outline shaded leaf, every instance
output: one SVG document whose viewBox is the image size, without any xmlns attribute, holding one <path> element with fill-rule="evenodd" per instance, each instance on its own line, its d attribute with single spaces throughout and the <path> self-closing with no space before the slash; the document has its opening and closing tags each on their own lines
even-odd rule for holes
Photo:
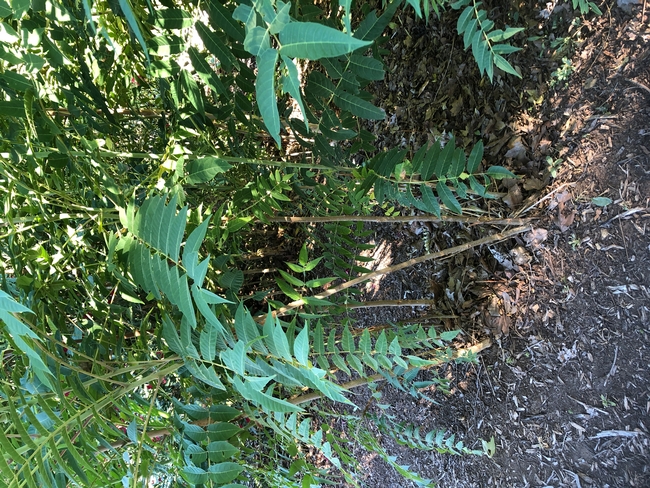
<svg viewBox="0 0 650 488">
<path fill-rule="evenodd" d="M 385 112 L 372 104 L 356 96 L 344 91 L 336 90 L 334 98 L 334 103 L 342 109 L 350 111 L 353 114 L 359 117 L 371 120 L 385 120 Z"/>
<path fill-rule="evenodd" d="M 443 203 L 447 208 L 453 212 L 458 214 L 462 214 L 462 209 L 460 205 L 450 189 L 447 186 L 443 181 L 439 181 L 436 187 L 437 192 L 441 199 Z"/>
<path fill-rule="evenodd" d="M 257 57 L 257 61 L 258 73 L 255 85 L 256 91 L 256 97 L 261 116 L 267 129 L 280 148 L 281 144 L 279 133 L 280 133 L 280 122 L 275 89 L 275 68 L 278 57 L 278 52 L 274 49 L 268 49 Z"/>
</svg>

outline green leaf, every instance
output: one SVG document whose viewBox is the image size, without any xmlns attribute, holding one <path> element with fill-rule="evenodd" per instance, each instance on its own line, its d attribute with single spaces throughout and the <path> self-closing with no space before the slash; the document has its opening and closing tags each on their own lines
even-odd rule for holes
<svg viewBox="0 0 650 488">
<path fill-rule="evenodd" d="M 367 80 L 376 81 L 382 80 L 385 74 L 384 70 L 384 66 L 382 62 L 374 58 L 357 54 L 352 54 L 350 57 L 348 66 L 350 70 L 362 78 Z"/>
<path fill-rule="evenodd" d="M 219 0 L 208 0 L 208 7 L 212 21 L 212 25 L 218 26 L 230 37 L 236 41 L 243 42 L 245 38 L 244 31 L 238 23 L 233 18 L 232 13 L 223 6 Z"/>
<path fill-rule="evenodd" d="M 41 70 L 45 64 L 46 60 L 40 56 L 30 53 L 22 53 L 21 57 L 25 65 L 25 67 L 30 73 L 34 73 Z"/>
<path fill-rule="evenodd" d="M 440 339 L 447 342 L 451 341 L 457 337 L 460 332 L 459 330 L 454 330 L 450 331 L 446 331 L 441 333 L 440 335 Z"/>
<path fill-rule="evenodd" d="M 228 349 L 220 351 L 220 358 L 225 366 L 240 376 L 244 376 L 246 372 L 245 364 L 246 360 L 246 351 L 247 345 L 241 340 L 239 340 L 232 349 Z"/>
<path fill-rule="evenodd" d="M 286 401 L 275 398 L 255 389 L 252 385 L 250 381 L 243 382 L 238 376 L 233 379 L 233 385 L 240 394 L 246 399 L 259 405 L 268 412 L 277 412 L 281 413 L 296 412 L 300 412 L 304 410 L 300 407 Z"/>
<path fill-rule="evenodd" d="M 181 73 L 180 79 L 183 90 L 198 115 L 202 117 L 205 111 L 202 94 L 196 82 L 187 70 L 182 70 Z"/>
<path fill-rule="evenodd" d="M 232 19 L 238 20 L 244 23 L 247 29 L 252 29 L 256 25 L 257 19 L 257 14 L 251 6 L 243 3 L 239 3 L 235 9 L 232 15 Z"/>
<path fill-rule="evenodd" d="M 236 269 L 234 270 L 229 270 L 224 273 L 220 275 L 218 280 L 220 285 L 224 288 L 229 289 L 236 293 L 242 287 L 244 280 L 244 276 L 241 270 Z"/>
<path fill-rule="evenodd" d="M 338 278 L 334 277 L 331 277 L 327 278 L 320 278 L 312 280 L 308 280 L 305 284 L 308 288 L 316 288 L 324 286 L 324 285 L 336 280 Z"/>
<path fill-rule="evenodd" d="M 479 140 L 474 146 L 472 150 L 468 159 L 467 166 L 467 172 L 471 174 L 475 173 L 478 169 L 483 158 L 484 148 L 483 141 Z"/>
<path fill-rule="evenodd" d="M 201 333 L 199 344 L 202 358 L 207 361 L 212 362 L 216 355 L 216 346 L 218 337 L 220 333 L 219 329 L 209 322 L 205 324 L 205 325 Z"/>
<path fill-rule="evenodd" d="M 422 201 L 426 209 L 426 211 L 435 215 L 439 218 L 441 217 L 441 209 L 437 199 L 431 188 L 426 184 L 420 185 L 420 190 L 422 197 Z"/>
<path fill-rule="evenodd" d="M 285 281 L 277 276 L 276 278 L 276 282 L 281 291 L 287 296 L 293 300 L 297 300 L 301 299 L 301 294 L 299 293 Z"/>
<path fill-rule="evenodd" d="M 206 451 L 204 451 L 202 447 L 196 444 L 191 444 L 186 447 L 184 452 L 185 456 L 189 457 L 191 461 L 194 465 L 199 465 L 207 461 L 207 455 Z"/>
<path fill-rule="evenodd" d="M 208 438 L 212 441 L 224 441 L 229 439 L 241 431 L 241 430 L 238 426 L 228 422 L 216 422 L 208 425 L 206 429 L 207 430 Z"/>
<path fill-rule="evenodd" d="M 305 266 L 308 262 L 309 257 L 306 242 L 301 248 L 301 249 L 299 253 L 299 262 L 301 266 Z"/>
<path fill-rule="evenodd" d="M 470 6 L 471 7 L 466 7 L 458 19 L 457 24 L 457 31 L 461 34 L 473 29 L 470 28 L 470 23 L 473 18 L 474 7 Z M 464 48 L 467 49 L 468 45 L 467 43 Z"/>
<path fill-rule="evenodd" d="M 364 370 L 365 370 L 363 364 L 355 354 L 348 354 L 346 357 L 347 361 L 347 365 L 348 363 L 352 369 L 353 368 L 361 377 L 365 377 L 366 375 Z"/>
<path fill-rule="evenodd" d="M 319 23 L 303 22 L 292 22 L 285 26 L 279 35 L 281 44 L 280 53 L 288 57 L 315 60 L 343 55 L 369 45 L 371 42 L 358 39 L 332 28 Z"/>
<path fill-rule="evenodd" d="M 323 256 L 321 256 L 317 258 L 308 262 L 304 265 L 304 272 L 308 272 L 313 270 L 320 262 L 323 258 Z"/>
<path fill-rule="evenodd" d="M 185 42 L 178 36 L 168 35 L 166 36 L 157 36 L 149 40 L 149 52 L 157 56 L 170 56 L 174 54 L 179 54 L 185 51 Z"/>
<path fill-rule="evenodd" d="M 372 104 L 356 96 L 344 91 L 336 90 L 334 98 L 334 103 L 342 109 L 346 110 L 359 117 L 371 120 L 385 120 L 385 112 Z"/>
<path fill-rule="evenodd" d="M 502 70 L 507 73 L 511 74 L 521 79 L 521 76 L 512 66 L 507 60 L 498 54 L 494 54 L 494 63 L 496 67 Z"/>
<path fill-rule="evenodd" d="M 463 171 L 466 165 L 465 154 L 462 148 L 456 148 L 453 154 L 449 168 L 446 175 L 450 178 L 458 178 Z"/>
<path fill-rule="evenodd" d="M 302 297 L 302 299 L 306 304 L 314 306 L 322 306 L 329 307 L 334 305 L 334 303 L 330 301 L 325 299 L 308 296 L 304 296 L 306 297 Z"/>
<path fill-rule="evenodd" d="M 300 287 L 304 286 L 305 284 L 303 281 L 293 276 L 282 270 L 278 270 L 282 277 L 290 284 Z"/>
<path fill-rule="evenodd" d="M 343 371 L 349 376 L 351 375 L 351 371 L 345 361 L 343 357 L 338 354 L 334 354 L 331 356 L 333 364 L 338 368 Z"/>
<path fill-rule="evenodd" d="M 167 343 L 170 349 L 181 357 L 184 357 L 186 353 L 185 348 L 181 342 L 180 338 L 178 334 L 175 326 L 168 317 L 167 315 L 163 315 L 163 329 L 162 334 L 163 338 Z"/>
<path fill-rule="evenodd" d="M 183 478 L 189 483 L 193 485 L 200 485 L 206 483 L 208 479 L 208 473 L 201 468 L 194 466 L 185 466 L 180 473 Z"/>
<path fill-rule="evenodd" d="M 293 347 L 294 351 L 294 355 L 297 360 L 300 364 L 305 366 L 309 366 L 309 353 L 310 349 L 309 344 L 309 323 L 305 321 L 305 324 L 303 328 L 296 338 Z"/>
<path fill-rule="evenodd" d="M 4 0 L 0 0 L 0 18 L 5 18 L 11 15 L 12 14 L 12 10 L 8 3 Z"/>
<path fill-rule="evenodd" d="M 259 56 L 266 51 L 270 49 L 270 39 L 268 30 L 260 26 L 255 26 L 247 32 L 244 47 L 247 51 L 256 56 Z"/>
<path fill-rule="evenodd" d="M 226 483 L 233 480 L 244 470 L 244 466 L 231 462 L 223 462 L 223 463 L 211 465 L 208 469 L 208 476 L 211 481 L 221 484 Z"/>
<path fill-rule="evenodd" d="M 484 197 L 486 193 L 486 188 L 477 180 L 475 176 L 471 175 L 470 174 L 469 179 L 470 188 L 479 195 L 479 196 Z"/>
<path fill-rule="evenodd" d="M 186 172 L 186 183 L 191 184 L 199 184 L 207 182 L 213 179 L 218 174 L 223 173 L 231 169 L 232 167 L 229 163 L 217 157 L 209 156 L 198 159 L 192 160 L 185 166 Z"/>
<path fill-rule="evenodd" d="M 402 355 L 402 351 L 397 335 L 391 342 L 390 346 L 389 347 L 389 352 L 394 355 L 398 357 Z"/>
<path fill-rule="evenodd" d="M 189 372 L 197 379 L 217 389 L 225 391 L 226 389 L 216 372 L 213 366 L 207 367 L 203 364 L 197 364 L 195 360 L 191 358 L 189 359 L 186 358 L 185 365 Z M 191 355 L 197 355 L 192 352 Z"/>
<path fill-rule="evenodd" d="M 218 463 L 235 456 L 240 452 L 238 448 L 226 441 L 213 441 L 208 444 L 206 448 L 207 453 L 209 460 L 213 463 Z"/>
<path fill-rule="evenodd" d="M 442 201 L 445 206 L 451 211 L 458 214 L 462 214 L 462 209 L 460 205 L 450 189 L 447 186 L 443 181 L 439 181 L 436 187 L 436 190 Z"/>
<path fill-rule="evenodd" d="M 512 178 L 517 178 L 514 174 L 505 168 L 501 166 L 492 166 L 487 169 L 486 174 L 490 176 L 495 179 Z"/>
<path fill-rule="evenodd" d="M 612 199 L 607 197 L 595 197 L 591 199 L 591 203 L 597 206 L 601 207 L 605 207 L 611 204 L 612 203 Z"/>
<path fill-rule="evenodd" d="M 183 250 L 182 260 L 189 276 L 200 286 L 205 275 L 199 276 L 198 259 L 198 252 L 205 236 L 210 219 L 208 218 L 193 230 L 189 237 L 188 237 Z"/>
<path fill-rule="evenodd" d="M 25 114 L 25 105 L 22 100 L 0 100 L 0 111 L 5 117 L 9 117 L 24 118 L 28 115 Z"/>
<path fill-rule="evenodd" d="M 285 93 L 289 93 L 297 102 L 304 120 L 307 131 L 309 133 L 309 124 L 308 122 L 307 113 L 303 104 L 300 87 L 301 87 L 298 70 L 293 60 L 286 56 L 282 56 L 282 65 L 287 71 L 287 76 L 284 76 L 282 82 L 282 88 Z"/>
<path fill-rule="evenodd" d="M 193 424 L 185 423 L 184 422 L 183 435 L 196 442 L 200 442 L 207 439 L 207 433 L 201 426 Z"/>
<path fill-rule="evenodd" d="M 290 23 L 291 20 L 290 15 L 291 6 L 291 2 L 284 3 L 280 1 L 276 4 L 277 8 L 277 12 L 275 13 L 275 17 L 270 23 L 268 27 L 271 34 L 273 35 L 277 34 L 283 30 L 286 25 Z"/>
<path fill-rule="evenodd" d="M 7 83 L 8 86 L 13 89 L 19 91 L 26 91 L 29 89 L 33 89 L 33 83 L 23 75 L 10 71 L 6 71 L 0 75 L 0 79 Z"/>
<path fill-rule="evenodd" d="M 384 330 L 380 335 L 377 339 L 375 345 L 375 350 L 380 354 L 384 354 L 384 356 L 387 352 L 387 338 Z"/>
<path fill-rule="evenodd" d="M 380 36 L 391 21 L 395 13 L 401 4 L 401 0 L 393 0 L 388 6 L 381 16 L 377 17 L 375 10 L 371 11 L 360 24 L 354 34 L 355 38 L 372 41 Z"/>
<path fill-rule="evenodd" d="M 216 93 L 220 95 L 228 95 L 227 91 L 220 79 L 212 69 L 208 63 L 198 51 L 195 47 L 190 47 L 188 50 L 188 54 L 195 70 L 204 83 Z"/>
<path fill-rule="evenodd" d="M 359 350 L 367 354 L 371 354 L 371 342 L 370 333 L 368 329 L 364 329 L 362 333 L 361 338 L 359 342 Z"/>
<path fill-rule="evenodd" d="M 140 29 L 139 23 L 136 17 L 130 4 L 129 0 L 118 0 L 119 6 L 131 29 L 141 46 L 144 52 L 147 62 L 150 63 L 151 61 L 148 51 L 147 45 Z"/>
<path fill-rule="evenodd" d="M 487 37 L 489 41 L 494 42 L 501 42 L 508 39 L 512 37 L 518 33 L 526 30 L 522 27 L 516 28 L 509 27 L 505 31 L 499 30 L 501 29 L 494 30 L 489 33 Z"/>
<path fill-rule="evenodd" d="M 272 332 L 273 339 L 273 343 L 276 349 L 276 355 L 285 360 L 291 362 L 292 360 L 292 356 L 290 350 L 289 343 L 287 337 L 283 328 L 280 324 L 276 318 L 276 322 Z M 266 329 L 264 332 L 266 333 Z"/>
<path fill-rule="evenodd" d="M 521 48 L 512 46 L 508 44 L 500 44 L 492 46 L 492 52 L 495 54 L 507 54 L 519 51 L 521 50 Z"/>
<path fill-rule="evenodd" d="M 10 25 L 5 22 L 0 22 L 0 42 L 2 43 L 11 45 L 19 41 L 20 37 L 14 29 Z"/>
<path fill-rule="evenodd" d="M 196 30 L 208 51 L 218 58 L 222 67 L 227 71 L 231 71 L 233 67 L 238 66 L 238 61 L 227 46 L 224 44 L 214 32 L 201 22 L 198 22 L 194 25 Z"/>
<path fill-rule="evenodd" d="M 156 16 L 155 25 L 160 28 L 165 29 L 184 29 L 193 25 L 193 20 L 191 16 L 187 11 L 177 8 L 169 8 L 161 10 L 156 10 Z"/>
<path fill-rule="evenodd" d="M 280 132 L 280 122 L 275 89 L 275 68 L 278 57 L 278 52 L 274 49 L 268 49 L 256 58 L 257 62 L 258 73 L 255 85 L 256 89 L 256 97 L 260 113 L 267 129 L 279 147 L 281 147 Z"/>
</svg>

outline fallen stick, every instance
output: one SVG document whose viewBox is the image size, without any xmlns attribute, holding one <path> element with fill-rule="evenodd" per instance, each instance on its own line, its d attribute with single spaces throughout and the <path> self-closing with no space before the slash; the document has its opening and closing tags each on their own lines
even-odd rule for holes
<svg viewBox="0 0 650 488">
<path fill-rule="evenodd" d="M 329 289 L 310 298 L 319 299 L 325 299 L 341 291 L 377 277 L 419 264 L 434 259 L 444 259 L 476 247 L 483 245 L 490 245 L 510 238 L 514 236 L 531 230 L 532 226 L 522 226 L 516 228 L 470 242 L 437 252 L 411 259 L 405 262 L 368 273 Z M 280 308 L 272 313 L 274 317 L 284 315 L 291 310 L 303 306 L 306 302 L 303 298 L 290 303 L 285 306 Z M 267 314 L 263 314 L 254 318 L 259 323 L 263 323 L 266 319 Z"/>
</svg>

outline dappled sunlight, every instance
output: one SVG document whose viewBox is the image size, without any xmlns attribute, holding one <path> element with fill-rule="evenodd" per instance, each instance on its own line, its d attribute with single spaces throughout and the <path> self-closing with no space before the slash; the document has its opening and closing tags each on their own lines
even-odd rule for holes
<svg viewBox="0 0 650 488">
<path fill-rule="evenodd" d="M 373 271 L 380 270 L 389 267 L 393 262 L 393 253 L 391 243 L 386 240 L 382 241 L 372 249 L 361 251 L 360 256 L 369 257 L 374 260 L 370 263 L 356 262 L 360 266 L 364 266 L 364 265 Z M 380 283 L 384 277 L 384 275 L 377 276 L 367 281 L 364 286 L 363 289 L 369 298 L 375 297 L 380 288 Z M 375 244 L 374 239 L 368 244 Z"/>
</svg>

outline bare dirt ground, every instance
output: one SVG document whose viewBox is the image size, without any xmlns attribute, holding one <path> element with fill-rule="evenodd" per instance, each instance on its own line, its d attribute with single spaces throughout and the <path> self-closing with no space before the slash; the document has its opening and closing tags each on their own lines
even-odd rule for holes
<svg viewBox="0 0 650 488">
<path fill-rule="evenodd" d="M 391 309 L 357 313 L 367 325 L 422 316 L 444 329 L 462 329 L 459 346 L 470 345 L 491 336 L 494 344 L 480 355 L 478 364 L 452 365 L 437 373 L 449 379 L 450 393 L 433 390 L 427 393 L 433 401 L 417 400 L 386 385 L 381 402 L 393 405 L 390 414 L 423 430 L 446 429 L 471 447 L 480 447 L 480 439 L 495 438 L 496 451 L 493 457 L 453 456 L 409 449 L 378 433 L 381 444 L 404 465 L 444 487 L 650 487 L 650 105 L 650 10 L 639 4 L 626 13 L 615 5 L 603 6 L 603 16 L 577 17 L 561 4 L 545 19 L 536 10 L 522 10 L 519 18 L 528 23 L 528 37 L 538 28 L 541 39 L 527 38 L 525 49 L 509 58 L 521 71 L 522 79 L 497 74 L 493 84 L 479 77 L 475 64 L 454 33 L 456 14 L 449 12 L 427 24 L 413 19 L 412 11 L 400 12 L 389 44 L 388 77 L 375 86 L 378 104 L 387 110 L 388 121 L 373 127 L 383 145 L 416 147 L 450 131 L 469 145 L 481 137 L 486 143 L 487 163 L 505 165 L 522 177 L 499 188 L 505 197 L 485 208 L 494 216 L 530 218 L 534 231 L 489 248 L 477 249 L 444 262 L 425 264 L 385 278 L 366 292 L 373 299 L 435 298 L 437 305 L 428 309 Z M 383 264 L 401 262 L 433 249 L 443 249 L 499 230 L 458 225 L 413 225 L 377 226 L 374 238 L 379 248 L 386 241 Z M 359 449 L 358 454 L 365 468 L 367 487 L 414 487 L 376 457 Z M 509 24 L 495 1 L 490 16 Z M 369 412 L 383 412 L 367 397 Z"/>
</svg>

